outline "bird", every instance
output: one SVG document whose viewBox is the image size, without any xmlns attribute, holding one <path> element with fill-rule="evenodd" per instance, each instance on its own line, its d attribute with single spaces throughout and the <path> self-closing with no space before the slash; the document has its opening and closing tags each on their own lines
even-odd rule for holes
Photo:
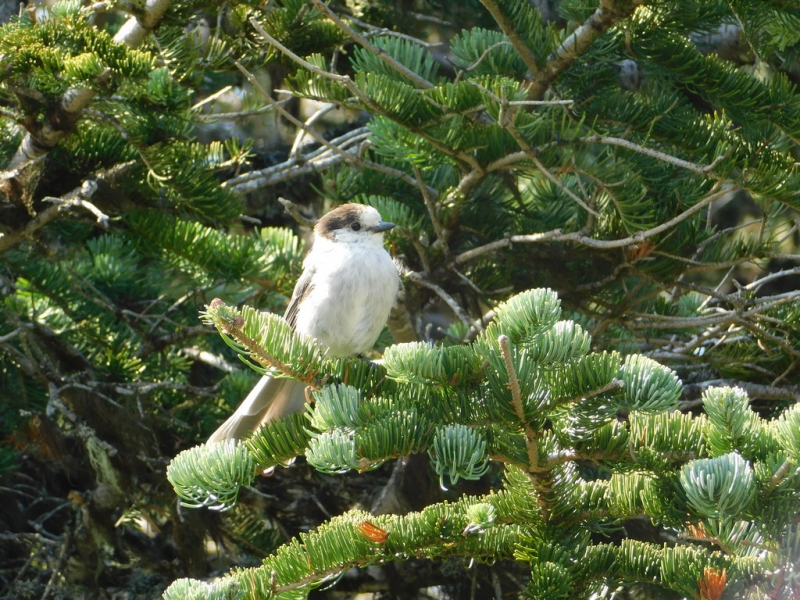
<svg viewBox="0 0 800 600">
<path fill-rule="evenodd" d="M 343 358 L 362 354 L 372 348 L 387 321 L 400 289 L 400 278 L 397 265 L 384 247 L 384 233 L 395 227 L 394 223 L 383 221 L 377 209 L 366 205 L 349 203 L 338 206 L 319 219 L 314 226 L 312 247 L 304 259 L 302 273 L 295 286 L 284 316 L 294 331 L 313 338 L 330 357 Z M 305 385 L 295 380 L 264 375 L 233 414 L 209 437 L 207 444 L 241 439 L 261 426 L 292 412 L 302 410 L 305 403 Z"/>
</svg>

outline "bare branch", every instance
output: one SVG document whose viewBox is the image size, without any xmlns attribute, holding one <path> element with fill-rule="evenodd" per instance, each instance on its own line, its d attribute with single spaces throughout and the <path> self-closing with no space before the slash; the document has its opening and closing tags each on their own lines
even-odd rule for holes
<svg viewBox="0 0 800 600">
<path fill-rule="evenodd" d="M 595 143 L 618 146 L 655 158 L 662 161 L 694 172 L 703 175 L 709 174 L 717 165 L 728 157 L 733 150 L 731 147 L 725 154 L 719 156 L 708 165 L 702 166 L 696 164 L 644 146 L 639 145 L 624 139 L 612 137 L 595 135 L 583 139 L 583 141 L 590 143 Z"/>
<path fill-rule="evenodd" d="M 469 328 L 477 325 L 475 323 L 466 312 L 444 289 L 425 278 L 423 274 L 416 272 L 410 272 L 402 274 L 408 279 L 422 286 L 430 289 L 436 293 L 451 309 L 454 313 L 465 326 Z"/>
<path fill-rule="evenodd" d="M 317 221 L 308 218 L 301 214 L 296 204 L 291 201 L 281 197 L 278 200 L 285 210 L 295 221 L 301 225 L 312 228 Z"/>
<path fill-rule="evenodd" d="M 131 48 L 135 48 L 139 46 L 146 36 L 155 29 L 171 3 L 171 0 L 146 0 L 143 10 L 140 15 L 129 18 L 123 26 L 118 31 L 114 37 L 114 41 L 126 44 Z"/>
<path fill-rule="evenodd" d="M 632 236 L 615 240 L 598 240 L 587 236 L 579 232 L 565 233 L 559 229 L 543 233 L 523 235 L 512 235 L 507 237 L 467 251 L 454 258 L 454 264 L 462 264 L 477 257 L 509 246 L 515 243 L 540 243 L 544 241 L 569 242 L 594 248 L 608 249 L 624 247 L 633 244 L 639 243 L 648 238 L 661 233 L 675 226 L 717 199 L 728 193 L 731 189 L 726 187 L 716 192 L 711 194 L 674 218 L 646 231 L 638 232 Z"/>
<path fill-rule="evenodd" d="M 291 158 L 296 158 L 298 155 L 305 137 L 313 124 L 330 111 L 336 108 L 336 105 L 332 103 L 326 103 L 306 120 L 302 128 L 298 132 L 293 143 L 289 156 Z"/>
<path fill-rule="evenodd" d="M 687 399 L 681 402 L 680 409 L 685 410 L 702 406 L 702 394 L 711 387 L 738 387 L 743 389 L 750 399 L 800 402 L 800 386 L 788 386 L 782 387 L 778 386 L 758 384 L 734 379 L 714 379 L 699 383 L 685 384 L 683 390 L 683 397 Z"/>
<path fill-rule="evenodd" d="M 101 225 L 108 224 L 108 217 L 88 200 L 97 188 L 96 180 L 109 180 L 118 176 L 133 166 L 136 162 L 130 161 L 115 166 L 91 179 L 87 179 L 78 187 L 74 189 L 61 198 L 45 198 L 54 204 L 40 212 L 21 229 L 7 234 L 0 234 L 0 253 L 10 248 L 28 238 L 34 233 L 66 212 L 74 208 L 80 208 L 90 211 L 97 219 Z"/>
<path fill-rule="evenodd" d="M 226 373 L 232 373 L 240 370 L 238 367 L 231 364 L 224 357 L 212 353 L 195 346 L 181 348 L 181 353 L 192 359 L 209 365 Z"/>
</svg>

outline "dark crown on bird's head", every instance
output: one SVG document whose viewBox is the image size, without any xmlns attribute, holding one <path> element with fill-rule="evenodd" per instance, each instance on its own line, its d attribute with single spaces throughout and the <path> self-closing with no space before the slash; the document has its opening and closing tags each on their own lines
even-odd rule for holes
<svg viewBox="0 0 800 600">
<path fill-rule="evenodd" d="M 391 223 L 383 222 L 377 210 L 372 207 L 365 205 L 350 203 L 339 206 L 332 210 L 318 220 L 314 228 L 315 235 L 331 239 L 335 238 L 335 232 L 342 230 L 350 230 L 355 232 L 374 233 L 382 233 L 395 226 Z"/>
</svg>

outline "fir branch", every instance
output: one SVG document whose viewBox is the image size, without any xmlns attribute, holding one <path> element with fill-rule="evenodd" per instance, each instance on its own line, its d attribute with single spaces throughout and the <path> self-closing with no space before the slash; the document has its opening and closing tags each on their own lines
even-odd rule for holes
<svg viewBox="0 0 800 600">
<path fill-rule="evenodd" d="M 21 167 L 47 154 L 74 130 L 74 125 L 85 109 L 90 105 L 96 94 L 94 90 L 87 88 L 73 88 L 64 93 L 58 105 L 58 109 L 43 123 L 34 130 L 27 133 L 9 164 L 11 168 Z M 125 44 L 132 49 L 137 48 L 148 34 L 157 26 L 170 4 L 172 0 L 147 0 L 140 15 L 129 18 L 114 37 L 114 41 Z M 108 78 L 109 71 L 107 69 L 97 77 L 100 82 Z"/>
<path fill-rule="evenodd" d="M 559 47 L 548 59 L 544 67 L 535 74 L 528 90 L 528 99 L 535 100 L 542 98 L 552 82 L 580 56 L 584 54 L 603 33 L 632 14 L 640 0 L 600 0 L 600 5 L 586 22 L 580 25 Z"/>
<path fill-rule="evenodd" d="M 278 41 L 265 30 L 257 20 L 251 17 L 250 22 L 256 30 L 266 41 L 305 69 L 318 76 L 335 82 L 343 86 L 366 107 L 374 114 L 389 117 L 384 109 L 361 90 L 350 77 L 333 73 L 320 68 L 303 59 Z M 446 155 L 479 171 L 483 170 L 475 158 L 461 151 L 454 151 L 431 136 L 421 128 L 409 127 L 409 130 L 421 136 L 439 151 Z"/>
<path fill-rule="evenodd" d="M 375 46 L 347 25 L 324 3 L 320 0 L 311 0 L 312 4 L 332 21 L 351 38 L 371 53 L 378 57 L 389 65 L 394 69 L 424 89 L 434 88 L 433 84 L 412 71 L 396 60 L 392 57 L 384 50 Z"/>
<path fill-rule="evenodd" d="M 526 470 L 530 473 L 535 473 L 539 471 L 539 462 L 538 439 L 537 433 L 533 430 L 524 413 L 524 409 L 522 404 L 520 384 L 515 371 L 511 354 L 510 341 L 507 335 L 500 335 L 497 340 L 506 369 L 512 398 L 512 405 L 522 427 L 524 431 L 529 465 Z"/>
<path fill-rule="evenodd" d="M 274 356 L 264 348 L 254 339 L 246 335 L 243 330 L 244 321 L 240 314 L 230 319 L 226 318 L 227 312 L 225 303 L 217 298 L 212 301 L 206 314 L 212 323 L 223 336 L 228 336 L 246 350 L 248 354 L 254 358 L 262 365 L 272 367 L 291 378 L 304 383 L 317 392 L 322 384 L 316 379 L 316 372 L 302 373 L 294 369 L 288 364 Z"/>
<path fill-rule="evenodd" d="M 531 76 L 535 77 L 540 72 L 536 57 L 521 36 L 514 23 L 511 22 L 495 0 L 481 0 L 481 2 L 498 24 L 507 38 L 527 67 Z"/>
</svg>

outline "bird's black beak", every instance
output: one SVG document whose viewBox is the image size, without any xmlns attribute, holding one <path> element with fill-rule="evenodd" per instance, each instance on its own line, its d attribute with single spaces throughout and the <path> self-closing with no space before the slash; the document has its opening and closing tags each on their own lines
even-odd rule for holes
<svg viewBox="0 0 800 600">
<path fill-rule="evenodd" d="M 395 224 L 390 222 L 385 222 L 381 221 L 381 222 L 370 230 L 377 233 L 382 233 L 387 231 L 395 227 Z"/>
</svg>

